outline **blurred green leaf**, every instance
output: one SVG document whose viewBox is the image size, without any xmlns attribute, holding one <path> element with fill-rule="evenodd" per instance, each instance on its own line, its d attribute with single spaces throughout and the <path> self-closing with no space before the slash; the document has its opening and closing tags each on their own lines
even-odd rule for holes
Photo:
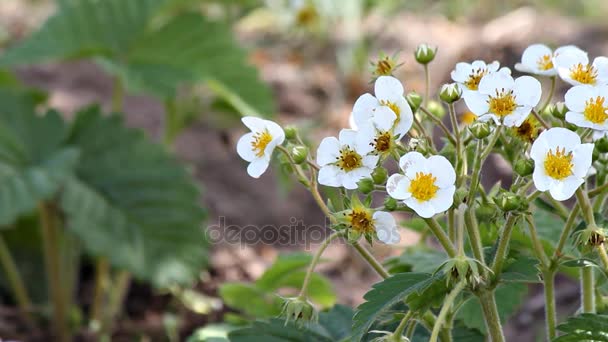
<svg viewBox="0 0 608 342">
<path fill-rule="evenodd" d="M 241 283 L 225 283 L 220 286 L 219 293 L 221 297 L 228 306 L 239 310 L 251 318 L 264 318 L 277 316 L 281 310 L 282 300 L 276 295 L 270 292 L 265 291 L 253 284 Z"/>
<path fill-rule="evenodd" d="M 608 316 L 596 314 L 582 314 L 577 316 L 571 317 L 564 323 L 558 325 L 557 329 L 564 333 L 566 333 L 560 336 L 553 340 L 555 342 L 608 342 Z"/>
<path fill-rule="evenodd" d="M 425 247 L 414 247 L 408 249 L 398 257 L 394 257 L 389 259 L 384 263 L 390 273 L 396 273 L 408 271 L 433 273 L 447 258 L 447 255 L 443 252 Z"/>
<path fill-rule="evenodd" d="M 537 283 L 541 282 L 539 275 L 539 271 L 537 267 L 538 263 L 536 259 L 520 255 L 516 257 L 516 259 L 505 267 L 503 272 L 500 276 L 501 281 L 508 282 Z"/>
</svg>

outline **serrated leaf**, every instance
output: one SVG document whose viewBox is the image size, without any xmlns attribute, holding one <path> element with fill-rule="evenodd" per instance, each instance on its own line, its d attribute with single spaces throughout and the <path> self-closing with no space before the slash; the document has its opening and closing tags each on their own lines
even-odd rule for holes
<svg viewBox="0 0 608 342">
<path fill-rule="evenodd" d="M 498 286 L 495 292 L 495 296 L 500 318 L 503 323 L 518 309 L 527 293 L 528 289 L 527 285 L 520 283 L 506 283 Z M 466 327 L 476 329 L 485 334 L 486 332 L 486 328 L 481 307 L 477 297 L 471 297 L 468 301 L 463 304 L 457 314 L 456 318 L 462 321 Z"/>
<path fill-rule="evenodd" d="M 61 206 L 68 216 L 67 225 L 83 242 L 89 253 L 108 257 L 113 265 L 131 271 L 137 278 L 149 281 L 157 287 L 165 287 L 177 283 L 189 283 L 195 280 L 199 271 L 206 262 L 206 243 L 202 227 L 204 213 L 199 204 L 199 191 L 192 177 L 164 148 L 149 141 L 141 131 L 126 128 L 118 116 L 103 117 L 97 107 L 78 113 L 72 127 L 69 142 L 81 149 L 82 157 L 74 176 L 66 185 L 61 197 Z"/>
<path fill-rule="evenodd" d="M 537 283 L 540 282 L 539 271 L 537 267 L 538 261 L 532 258 L 523 256 L 517 256 L 515 261 L 508 264 L 505 268 L 503 272 L 500 276 L 501 281 L 508 282 Z"/>
<path fill-rule="evenodd" d="M 553 340 L 555 342 L 608 342 L 608 315 L 590 314 L 582 314 L 577 316 L 571 317 L 564 323 L 558 325 L 557 329 L 565 334 Z"/>
<path fill-rule="evenodd" d="M 384 264 L 387 266 L 390 273 L 397 273 L 400 269 L 403 273 L 403 270 L 418 272 L 432 273 L 447 259 L 447 255 L 443 252 L 437 250 L 426 248 L 410 248 L 400 255 L 400 256 L 388 259 Z"/>
<path fill-rule="evenodd" d="M 400 273 L 392 276 L 374 285 L 372 289 L 364 295 L 365 303 L 359 305 L 353 318 L 353 340 L 359 340 L 367 333 L 369 329 L 379 316 L 401 301 L 404 300 L 413 293 L 419 293 L 425 289 L 434 282 L 435 278 L 440 276 L 427 273 Z"/>
</svg>

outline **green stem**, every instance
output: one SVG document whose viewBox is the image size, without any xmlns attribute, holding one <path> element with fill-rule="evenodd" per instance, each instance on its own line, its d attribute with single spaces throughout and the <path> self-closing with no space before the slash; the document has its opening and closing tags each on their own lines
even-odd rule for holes
<svg viewBox="0 0 608 342">
<path fill-rule="evenodd" d="M 443 325 L 447 315 L 449 313 L 450 309 L 456 298 L 465 287 L 465 282 L 461 280 L 445 299 L 444 302 L 431 333 L 430 342 L 437 342 L 441 326 Z"/>
<path fill-rule="evenodd" d="M 15 297 L 19 309 L 24 316 L 23 316 L 27 321 L 29 325 L 33 326 L 33 319 L 31 315 L 32 303 L 16 263 L 10 252 L 10 250 L 1 234 L 0 236 L 0 263 L 5 273 L 9 284 Z"/>
<path fill-rule="evenodd" d="M 110 281 L 109 277 L 110 271 L 110 267 L 106 258 L 99 258 L 96 263 L 95 282 L 93 297 L 93 301 L 90 313 L 90 322 L 92 329 L 96 332 L 100 330 L 104 320 L 103 317 L 103 309 L 105 305 L 107 288 L 108 288 Z"/>
<path fill-rule="evenodd" d="M 601 245 L 596 246 L 596 250 L 597 250 L 605 270 L 607 270 L 608 272 L 608 255 L 604 246 L 604 244 L 599 244 Z"/>
<path fill-rule="evenodd" d="M 574 228 L 574 224 L 577 216 L 580 210 L 580 207 L 577 203 L 572 209 L 569 215 L 561 234 L 559 239 L 558 244 L 555 250 L 552 258 L 552 262 L 556 262 L 562 255 L 562 251 L 564 247 L 572 229 Z"/>
<path fill-rule="evenodd" d="M 443 122 L 443 121 L 427 109 L 425 107 L 421 106 L 419 110 L 425 113 L 435 124 L 439 126 L 442 131 L 443 131 L 446 138 L 454 145 L 456 145 L 456 138 Z"/>
<path fill-rule="evenodd" d="M 430 94 L 430 73 L 429 71 L 428 64 L 424 64 L 425 84 L 425 90 L 424 103 L 424 107 L 428 107 L 429 100 Z"/>
<path fill-rule="evenodd" d="M 544 270 L 543 273 L 544 295 L 545 297 L 545 313 L 547 333 L 549 340 L 553 340 L 556 336 L 556 310 L 554 288 L 554 282 L 555 274 L 553 270 Z"/>
<path fill-rule="evenodd" d="M 71 340 L 70 333 L 67 323 L 67 310 L 61 280 L 61 268 L 59 244 L 59 227 L 57 227 L 57 222 L 58 218 L 55 211 L 49 203 L 40 203 L 39 208 L 45 265 L 48 280 L 49 294 L 53 305 L 53 324 L 56 335 L 58 341 L 66 342 Z"/>
<path fill-rule="evenodd" d="M 312 277 L 313 272 L 321 257 L 324 252 L 331 242 L 335 239 L 345 234 L 334 232 L 322 243 L 317 251 L 314 256 L 307 270 L 299 296 L 302 299 L 306 298 L 309 284 Z"/>
<path fill-rule="evenodd" d="M 494 295 L 493 291 L 486 291 L 479 294 L 479 297 L 487 329 L 489 333 L 491 338 L 491 342 L 504 342 L 505 340 L 504 334 L 502 328 Z"/>
<path fill-rule="evenodd" d="M 483 264 L 486 265 L 485 259 L 481 237 L 478 226 L 477 221 L 475 217 L 474 208 L 470 207 L 465 211 L 465 220 L 467 232 L 473 253 L 474 257 Z M 485 269 L 482 269 L 482 273 L 485 273 Z"/>
<path fill-rule="evenodd" d="M 595 313 L 594 283 L 594 277 L 593 268 L 590 266 L 581 268 L 581 278 L 582 312 L 585 313 Z"/>
<path fill-rule="evenodd" d="M 416 117 L 414 114 L 413 119 L 413 123 L 421 137 L 422 137 L 427 141 L 428 145 L 431 150 L 432 153 L 437 153 L 436 148 L 432 139 L 432 136 L 428 134 L 427 130 L 425 128 L 422 124 Z"/>
<path fill-rule="evenodd" d="M 410 321 L 413 316 L 413 311 L 409 310 L 404 316 L 399 325 L 396 329 L 393 334 L 394 340 L 396 342 L 401 342 L 404 331 L 406 327 Z"/>
<path fill-rule="evenodd" d="M 435 218 L 424 218 L 425 222 L 426 222 L 430 229 L 444 249 L 450 258 L 456 257 L 456 251 L 452 243 Z"/>
<path fill-rule="evenodd" d="M 509 214 L 502 233 L 497 249 L 492 268 L 493 273 L 498 276 L 502 270 L 503 265 L 507 254 L 509 242 L 513 228 L 517 219 L 517 215 Z"/>
<path fill-rule="evenodd" d="M 448 229 L 448 233 L 450 241 L 454 242 L 455 244 L 457 237 L 455 221 L 455 210 L 452 206 L 448 211 L 447 218 Z"/>
<path fill-rule="evenodd" d="M 547 129 L 551 128 L 551 127 L 541 116 L 536 110 L 532 109 L 531 113 L 544 128 Z"/>
<path fill-rule="evenodd" d="M 362 246 L 356 241 L 351 243 L 353 244 L 352 245 L 359 253 L 372 267 L 381 277 L 385 279 L 389 277 L 390 275 L 384 268 L 375 258 L 369 251 Z"/>
<path fill-rule="evenodd" d="M 526 221 L 528 224 L 529 229 L 533 247 L 535 253 L 543 269 L 549 267 L 550 262 L 541 243 L 537 233 L 536 227 L 531 215 L 526 215 Z"/>
<path fill-rule="evenodd" d="M 465 218 L 467 207 L 465 204 L 461 204 L 458 208 L 457 214 L 458 216 L 456 227 L 457 225 L 457 247 L 459 256 L 465 256 L 464 247 L 464 234 Z"/>
<path fill-rule="evenodd" d="M 113 325 L 117 317 L 120 313 L 124 304 L 124 301 L 128 292 L 131 282 L 131 274 L 127 271 L 122 270 L 117 273 L 112 282 L 112 286 L 110 290 L 108 301 L 108 306 L 106 309 L 106 316 L 102 328 L 102 332 L 106 334 L 111 335 L 113 331 Z"/>
<path fill-rule="evenodd" d="M 577 201 L 581 209 L 586 222 L 588 227 L 589 226 L 592 228 L 596 228 L 596 224 L 592 205 L 589 198 L 582 187 L 579 187 L 575 192 L 577 199 Z"/>
<path fill-rule="evenodd" d="M 569 211 L 561 202 L 556 200 L 549 194 L 545 193 L 546 194 L 545 198 L 550 201 L 552 205 L 556 210 L 559 216 L 563 218 L 563 219 L 567 219 L 568 215 L 569 215 Z"/>
<path fill-rule="evenodd" d="M 450 103 L 448 106 L 448 110 L 456 142 L 455 144 L 456 152 L 456 174 L 457 172 L 456 188 L 460 187 L 465 176 L 463 173 L 464 168 L 463 165 L 463 153 L 460 133 L 455 111 L 454 104 Z"/>
<path fill-rule="evenodd" d="M 551 79 L 551 85 L 548 96 L 543 104 L 540 108 L 540 112 L 542 113 L 550 103 L 553 97 L 556 86 L 556 76 L 552 76 Z"/>
<path fill-rule="evenodd" d="M 421 318 L 421 322 L 425 328 L 427 328 L 431 332 L 436 323 L 437 319 L 430 311 L 427 311 Z M 440 338 L 442 342 L 451 342 L 452 340 L 451 332 L 447 329 L 441 329 L 440 334 Z"/>
</svg>

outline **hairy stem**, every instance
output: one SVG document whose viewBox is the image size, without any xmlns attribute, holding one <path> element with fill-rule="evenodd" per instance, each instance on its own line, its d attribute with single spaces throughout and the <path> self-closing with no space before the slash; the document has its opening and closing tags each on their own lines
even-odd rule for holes
<svg viewBox="0 0 608 342">
<path fill-rule="evenodd" d="M 491 338 L 491 342 L 504 342 L 505 340 L 504 334 L 502 328 L 494 295 L 493 291 L 485 291 L 478 295 L 479 297 L 487 329 L 489 334 Z"/>
<path fill-rule="evenodd" d="M 492 267 L 492 270 L 497 277 L 502 270 L 503 265 L 507 254 L 509 242 L 513 228 L 517 219 L 516 215 L 509 214 L 502 233 L 497 249 Z"/>
<path fill-rule="evenodd" d="M 608 255 L 604 246 L 604 244 L 599 244 L 601 245 L 596 246 L 595 250 L 596 249 L 599 255 L 605 270 L 608 270 Z"/>
<path fill-rule="evenodd" d="M 384 268 L 375 258 L 369 251 L 362 246 L 356 241 L 351 243 L 353 244 L 352 245 L 359 253 L 372 267 L 381 277 L 385 279 L 389 277 L 390 275 Z"/>
<path fill-rule="evenodd" d="M 429 100 L 430 96 L 430 74 L 428 66 L 428 64 L 424 64 L 425 83 L 425 87 L 424 106 L 427 107 L 428 107 Z"/>
<path fill-rule="evenodd" d="M 343 233 L 334 232 L 322 243 L 317 251 L 314 256 L 307 270 L 299 296 L 301 298 L 306 298 L 309 284 L 313 273 L 315 268 L 319 261 L 323 253 L 333 240 L 343 235 Z"/>
<path fill-rule="evenodd" d="M 532 109 L 531 113 L 533 114 L 533 115 L 545 129 L 549 129 L 551 127 L 541 116 L 536 110 Z"/>
<path fill-rule="evenodd" d="M 456 250 L 453 245 L 449 238 L 443 230 L 437 221 L 433 218 L 426 218 L 424 219 L 428 226 L 450 258 L 456 257 Z"/>
<path fill-rule="evenodd" d="M 405 330 L 405 329 L 412 318 L 413 316 L 413 310 L 412 312 L 411 310 L 406 313 L 398 326 L 394 332 L 393 335 L 395 342 L 401 342 L 401 337 L 402 337 Z"/>
<path fill-rule="evenodd" d="M 594 277 L 593 268 L 590 266 L 581 268 L 581 284 L 582 288 L 581 292 L 582 300 L 582 313 L 595 313 L 595 304 L 594 281 Z"/>
<path fill-rule="evenodd" d="M 544 270 L 543 273 L 544 297 L 545 297 L 545 314 L 547 334 L 549 340 L 553 340 L 556 336 L 556 309 L 554 287 L 555 272 L 552 270 Z"/>
<path fill-rule="evenodd" d="M 533 249 L 540 263 L 542 268 L 545 269 L 549 266 L 550 262 L 541 243 L 537 233 L 536 227 L 531 215 L 526 215 L 526 221 L 528 225 L 532 242 Z"/>
<path fill-rule="evenodd" d="M 446 317 L 450 310 L 452 305 L 456 298 L 465 287 L 465 282 L 461 280 L 445 299 L 444 302 L 431 333 L 430 342 L 437 342 L 440 330 L 445 321 Z"/>
<path fill-rule="evenodd" d="M 574 228 L 574 224 L 577 216 L 580 211 L 580 207 L 577 203 L 571 210 L 561 234 L 559 239 L 558 244 L 555 250 L 552 258 L 552 262 L 556 262 L 562 255 L 562 251 L 564 247 L 572 229 Z"/>
<path fill-rule="evenodd" d="M 443 122 L 443 121 L 427 109 L 425 107 L 421 106 L 419 110 L 426 114 L 435 124 L 439 126 L 442 131 L 443 131 L 445 136 L 452 144 L 456 145 L 456 138 Z"/>
<path fill-rule="evenodd" d="M 110 267 L 107 259 L 102 257 L 97 260 L 95 267 L 95 284 L 92 304 L 90 314 L 90 323 L 94 330 L 99 330 L 103 322 L 103 309 L 105 306 L 106 296 L 106 292 L 110 282 Z"/>
</svg>

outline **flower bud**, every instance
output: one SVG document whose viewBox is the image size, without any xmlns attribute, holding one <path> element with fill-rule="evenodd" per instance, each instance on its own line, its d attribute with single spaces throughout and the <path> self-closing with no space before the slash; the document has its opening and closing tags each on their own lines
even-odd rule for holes
<svg viewBox="0 0 608 342">
<path fill-rule="evenodd" d="M 468 126 L 468 128 L 472 135 L 477 139 L 483 139 L 489 136 L 491 132 L 491 128 L 488 122 L 475 121 L 475 122 Z"/>
<path fill-rule="evenodd" d="M 300 164 L 307 160 L 306 159 L 308 155 L 308 148 L 305 146 L 299 145 L 292 147 L 291 153 L 295 163 Z"/>
<path fill-rule="evenodd" d="M 441 118 L 445 116 L 446 112 L 444 107 L 439 102 L 435 101 L 429 101 L 427 109 L 433 114 L 437 117 Z"/>
<path fill-rule="evenodd" d="M 516 194 L 508 191 L 505 191 L 498 194 L 494 200 L 497 206 L 501 209 L 506 212 L 518 210 L 523 206 L 522 198 Z"/>
<path fill-rule="evenodd" d="M 593 163 L 599 160 L 600 154 L 600 152 L 597 146 L 598 145 L 594 145 L 594 148 L 592 152 L 592 163 Z"/>
<path fill-rule="evenodd" d="M 423 100 L 421 96 L 415 92 L 411 92 L 407 94 L 406 99 L 409 105 L 412 110 L 412 112 L 416 112 L 419 108 L 422 103 Z"/>
<path fill-rule="evenodd" d="M 379 167 L 375 168 L 371 175 L 372 179 L 373 180 L 375 184 L 384 184 L 386 181 L 388 177 L 388 173 L 386 169 L 382 167 Z"/>
<path fill-rule="evenodd" d="M 288 140 L 294 140 L 297 136 L 298 132 L 296 127 L 292 125 L 289 125 L 284 127 L 285 138 Z"/>
<path fill-rule="evenodd" d="M 280 316 L 286 319 L 286 322 L 292 321 L 295 322 L 316 322 L 318 319 L 318 313 L 314 307 L 309 301 L 304 298 L 298 297 L 294 297 L 290 298 L 284 298 L 284 302 L 281 314 Z"/>
<path fill-rule="evenodd" d="M 435 58 L 437 50 L 437 47 L 432 47 L 425 43 L 419 45 L 418 46 L 415 51 L 415 58 L 418 63 L 425 65 L 429 63 Z"/>
<path fill-rule="evenodd" d="M 439 96 L 441 100 L 449 104 L 453 103 L 459 100 L 461 100 L 460 99 L 462 95 L 462 91 L 459 86 L 455 83 L 450 83 L 452 84 L 445 84 L 441 87 Z"/>
<path fill-rule="evenodd" d="M 559 119 L 564 119 L 568 110 L 564 102 L 557 102 L 556 104 L 550 106 L 550 114 Z"/>
<path fill-rule="evenodd" d="M 394 211 L 397 207 L 397 200 L 389 196 L 387 196 L 384 201 L 384 209 L 387 211 Z"/>
<path fill-rule="evenodd" d="M 454 202 L 455 206 L 461 203 L 463 203 L 465 202 L 468 195 L 468 190 L 465 188 L 461 188 L 463 187 L 456 189 L 454 196 Z"/>
<path fill-rule="evenodd" d="M 526 159 L 521 159 L 516 162 L 514 168 L 515 172 L 519 175 L 523 177 L 527 176 L 533 173 L 535 165 L 533 160 L 525 158 Z"/>
<path fill-rule="evenodd" d="M 608 151 L 608 137 L 604 136 L 595 142 L 596 149 L 601 153 L 607 153 Z"/>
<path fill-rule="evenodd" d="M 477 217 L 480 222 L 488 222 L 493 220 L 497 217 L 498 213 L 498 208 L 495 204 L 491 203 L 484 203 L 482 204 L 476 208 L 475 212 Z"/>
<path fill-rule="evenodd" d="M 373 191 L 374 189 L 374 183 L 372 179 L 370 178 L 364 178 L 357 182 L 359 192 L 363 194 L 367 194 Z"/>
</svg>

